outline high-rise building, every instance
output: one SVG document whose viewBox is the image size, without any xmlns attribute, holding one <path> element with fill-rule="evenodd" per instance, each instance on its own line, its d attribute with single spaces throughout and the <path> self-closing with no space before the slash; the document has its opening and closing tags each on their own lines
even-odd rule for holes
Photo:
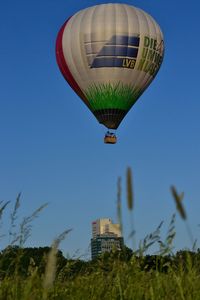
<svg viewBox="0 0 200 300">
<path fill-rule="evenodd" d="M 91 249 L 92 259 L 105 252 L 109 252 L 114 249 L 121 250 L 124 244 L 123 239 L 120 228 L 120 226 L 121 225 L 112 223 L 112 220 L 108 218 L 104 218 L 106 219 L 99 219 L 93 222 L 92 223 L 92 230 Z"/>
<path fill-rule="evenodd" d="M 115 234 L 119 237 L 121 237 L 121 233 L 120 226 L 121 225 L 112 223 L 112 220 L 108 218 L 103 218 L 105 219 L 99 219 L 93 222 L 92 223 L 92 238 L 96 238 L 97 235 L 103 235 L 101 234 L 111 233 Z"/>
</svg>

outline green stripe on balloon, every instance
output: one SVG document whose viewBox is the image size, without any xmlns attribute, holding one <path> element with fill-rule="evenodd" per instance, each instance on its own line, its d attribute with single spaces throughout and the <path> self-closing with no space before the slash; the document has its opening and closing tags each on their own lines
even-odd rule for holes
<svg viewBox="0 0 200 300">
<path fill-rule="evenodd" d="M 117 84 L 106 83 L 104 84 L 93 84 L 89 86 L 85 92 L 85 94 L 90 104 L 92 111 L 100 109 L 106 109 L 111 108 L 116 109 L 129 110 L 132 106 L 137 100 L 141 94 L 142 92 L 140 88 L 118 82 Z"/>
</svg>

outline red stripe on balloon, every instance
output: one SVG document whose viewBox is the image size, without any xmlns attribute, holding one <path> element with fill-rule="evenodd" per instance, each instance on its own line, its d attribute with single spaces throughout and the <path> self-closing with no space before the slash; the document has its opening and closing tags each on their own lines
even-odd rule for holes
<svg viewBox="0 0 200 300">
<path fill-rule="evenodd" d="M 88 104 L 88 102 L 86 98 L 81 89 L 75 80 L 67 64 L 67 62 L 64 56 L 62 45 L 62 41 L 63 35 L 64 30 L 70 18 L 64 23 L 64 24 L 61 28 L 58 34 L 56 42 L 56 55 L 57 63 L 59 67 L 61 72 L 66 80 L 72 88 L 86 104 L 87 106 Z"/>
</svg>

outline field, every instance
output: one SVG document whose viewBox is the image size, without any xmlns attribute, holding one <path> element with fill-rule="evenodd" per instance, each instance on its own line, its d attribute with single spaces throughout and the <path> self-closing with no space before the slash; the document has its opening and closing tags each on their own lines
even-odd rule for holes
<svg viewBox="0 0 200 300">
<path fill-rule="evenodd" d="M 91 299 L 98 300 L 103 299 L 107 300 L 114 299 L 157 299 L 155 300 L 164 299 L 168 300 L 179 299 L 200 299 L 200 282 L 199 278 L 200 272 L 200 254 L 199 252 L 194 255 L 194 253 L 180 253 L 176 258 L 164 259 L 165 263 L 160 264 L 160 257 L 154 257 L 154 263 L 152 263 L 152 257 L 145 257 L 138 259 L 134 256 L 127 260 L 113 255 L 102 258 L 95 262 L 68 261 L 64 267 L 58 272 L 54 273 L 54 269 L 51 273 L 40 273 L 40 269 L 31 261 L 26 275 L 17 270 L 11 275 L 4 277 L 1 282 L 0 291 L 0 299 L 10 300 L 12 299 L 21 300 L 62 299 Z"/>
<path fill-rule="evenodd" d="M 10 228 L 9 233 L 11 244 L 1 251 L 0 256 L 0 300 L 35 300 L 50 299 L 59 300 L 76 300 L 80 299 L 87 300 L 91 299 L 96 300 L 127 300 L 132 299 L 151 300 L 167 299 L 165 300 L 186 299 L 195 300 L 200 298 L 200 250 L 196 249 L 196 245 L 194 241 L 192 251 L 186 250 L 173 253 L 173 244 L 176 233 L 175 222 L 175 213 L 172 217 L 169 224 L 166 238 L 163 241 L 160 235 L 162 223 L 151 233 L 144 238 L 140 243 L 137 250 L 132 250 L 125 246 L 120 252 L 115 249 L 110 253 L 106 253 L 91 261 L 86 261 L 79 259 L 70 259 L 65 258 L 59 249 L 59 245 L 62 240 L 66 238 L 70 230 L 63 232 L 53 243 L 51 247 L 27 248 L 24 246 L 31 233 L 31 223 L 38 215 L 47 204 L 42 205 L 28 217 L 25 218 L 20 226 L 20 232 L 15 232 L 15 223 L 17 214 L 20 204 L 20 195 L 18 195 L 13 212 L 11 212 Z M 131 169 L 127 169 L 127 206 L 132 216 L 134 205 L 134 200 Z M 187 215 L 183 205 L 183 193 L 179 195 L 173 186 L 171 190 L 177 209 L 184 222 L 187 222 Z M 118 212 L 119 224 L 123 225 L 121 218 L 121 182 L 119 178 L 117 195 L 118 203 Z M 149 249 L 155 244 L 159 245 L 159 251 L 153 255 L 148 254 Z M 1 203 L 0 214 L 1 219 L 8 203 Z M 134 228 L 131 228 L 132 234 L 132 238 L 134 238 Z M 192 241 L 192 236 L 189 228 L 188 233 Z"/>
</svg>

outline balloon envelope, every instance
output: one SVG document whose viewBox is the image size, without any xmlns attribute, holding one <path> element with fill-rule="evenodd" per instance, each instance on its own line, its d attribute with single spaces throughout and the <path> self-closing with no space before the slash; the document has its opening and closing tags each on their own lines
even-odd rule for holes
<svg viewBox="0 0 200 300">
<path fill-rule="evenodd" d="M 140 9 L 124 4 L 102 4 L 85 9 L 77 13 L 66 21 L 60 30 L 58 34 L 56 45 L 56 56 L 59 67 L 63 75 L 70 85 L 93 113 L 100 123 L 104 124 L 108 128 L 117 129 L 122 120 L 127 113 L 154 78 L 160 67 L 163 59 L 164 49 L 163 35 L 158 25 L 152 17 Z"/>
</svg>

